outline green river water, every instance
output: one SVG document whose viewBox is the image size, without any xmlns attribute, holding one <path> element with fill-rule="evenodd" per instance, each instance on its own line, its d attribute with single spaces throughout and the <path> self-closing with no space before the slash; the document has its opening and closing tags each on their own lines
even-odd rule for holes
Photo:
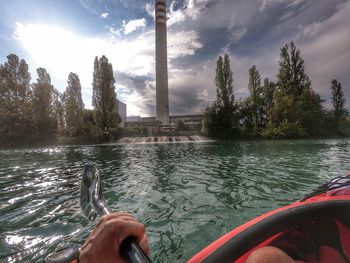
<svg viewBox="0 0 350 263">
<path fill-rule="evenodd" d="M 88 222 L 80 212 L 79 197 L 80 172 L 85 163 L 94 163 L 101 171 L 105 199 L 114 211 L 121 210 L 130 212 L 146 225 L 153 262 L 184 262 L 207 245 L 228 231 L 250 219 L 267 211 L 298 199 L 315 187 L 332 177 L 345 174 L 350 168 L 350 139 L 336 139 L 334 140 L 257 141 L 226 143 L 191 143 L 85 146 L 0 150 L 0 261 L 9 262 L 42 262 L 43 258 L 57 246 L 73 242 L 82 244 L 96 222 Z"/>
</svg>

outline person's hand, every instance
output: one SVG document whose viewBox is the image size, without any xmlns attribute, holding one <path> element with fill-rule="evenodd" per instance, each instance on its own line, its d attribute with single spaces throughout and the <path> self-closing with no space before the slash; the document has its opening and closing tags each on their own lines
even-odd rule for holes
<svg viewBox="0 0 350 263">
<path fill-rule="evenodd" d="M 135 237 L 140 247 L 148 256 L 149 250 L 147 242 L 147 237 L 145 234 L 145 229 L 144 225 L 140 223 L 132 215 L 122 212 L 118 212 L 102 216 L 101 219 L 83 245 L 80 249 L 80 254 L 79 259 L 80 263 L 95 263 L 99 262 L 108 263 L 115 263 L 124 262 L 120 255 L 120 246 L 125 239 L 130 236 Z"/>
</svg>

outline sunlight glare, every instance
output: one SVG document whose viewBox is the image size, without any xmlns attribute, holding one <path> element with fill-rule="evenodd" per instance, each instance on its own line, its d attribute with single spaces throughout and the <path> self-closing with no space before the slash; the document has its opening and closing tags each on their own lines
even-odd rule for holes
<svg viewBox="0 0 350 263">
<path fill-rule="evenodd" d="M 79 75 L 83 87 L 90 87 L 92 82 L 93 63 L 95 56 L 99 56 L 106 55 L 109 60 L 112 64 L 114 70 L 125 72 L 132 75 L 149 74 L 152 72 L 154 66 L 153 57 L 153 43 L 149 36 L 140 37 L 130 41 L 115 41 L 115 39 L 109 38 L 87 37 L 79 35 L 67 30 L 54 26 L 31 24 L 24 24 L 17 22 L 14 36 L 24 47 L 28 51 L 35 63 L 35 64 L 46 68 L 48 72 L 63 80 L 67 79 L 69 72 L 73 72 Z"/>
</svg>

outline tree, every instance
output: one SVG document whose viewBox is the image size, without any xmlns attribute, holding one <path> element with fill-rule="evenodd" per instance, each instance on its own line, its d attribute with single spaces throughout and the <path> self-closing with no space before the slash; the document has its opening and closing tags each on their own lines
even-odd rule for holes
<svg viewBox="0 0 350 263">
<path fill-rule="evenodd" d="M 262 117 L 263 115 L 262 125 L 265 129 L 268 121 L 268 113 L 271 108 L 273 99 L 273 95 L 276 88 L 276 84 L 268 79 L 269 78 L 265 78 L 264 81 L 264 83 L 262 87 Z"/>
<path fill-rule="evenodd" d="M 23 138 L 23 135 L 27 135 L 31 133 L 33 128 L 32 123 L 32 112 L 31 97 L 30 82 L 31 78 L 28 69 L 28 64 L 22 59 L 20 60 L 18 56 L 14 54 L 7 55 L 7 61 L 4 65 L 0 65 L 0 130 L 1 134 L 9 138 L 14 137 L 19 137 Z"/>
<path fill-rule="evenodd" d="M 93 80 L 92 87 L 93 85 L 93 98 L 92 103 L 94 107 L 94 116 L 95 122 L 99 128 L 108 133 L 111 129 L 116 128 L 120 120 L 117 109 L 117 101 L 114 83 L 115 83 L 112 66 L 108 61 L 108 60 L 104 55 L 100 58 L 95 57 L 94 65 Z"/>
<path fill-rule="evenodd" d="M 64 94 L 61 94 L 58 90 L 54 89 L 53 88 L 52 105 L 52 109 L 53 114 L 52 115 L 55 120 L 56 120 L 57 126 L 57 130 L 58 134 L 62 135 L 65 134 L 66 129 L 66 125 L 65 118 L 66 114 L 64 105 L 65 103 L 65 98 Z"/>
<path fill-rule="evenodd" d="M 335 119 L 339 119 L 344 113 L 345 112 L 344 108 L 345 100 L 341 83 L 334 79 L 333 79 L 331 83 L 331 87 L 330 88 L 332 92 L 332 98 L 333 110 L 333 114 Z"/>
<path fill-rule="evenodd" d="M 259 73 L 254 64 L 249 70 L 249 76 L 248 89 L 250 93 L 250 97 L 248 103 L 250 103 L 252 126 L 254 132 L 258 132 L 258 129 L 262 128 L 263 115 L 262 108 L 262 99 L 261 97 L 262 93 L 261 82 L 261 78 Z"/>
<path fill-rule="evenodd" d="M 175 129 L 178 131 L 185 131 L 187 128 L 183 121 L 181 119 L 177 119 L 175 125 Z"/>
<path fill-rule="evenodd" d="M 81 134 L 83 120 L 84 104 L 82 98 L 80 81 L 78 75 L 71 72 L 68 77 L 68 85 L 65 92 L 65 99 L 66 123 L 68 132 L 70 136 L 73 136 Z"/>
<path fill-rule="evenodd" d="M 217 96 L 216 95 L 217 106 L 220 108 L 228 108 L 232 106 L 234 102 L 233 85 L 233 75 L 232 71 L 230 67 L 230 59 L 227 53 L 224 57 L 223 59 L 220 55 L 217 61 L 216 74 L 215 80 Z"/>
<path fill-rule="evenodd" d="M 276 84 L 268 79 L 269 78 L 266 78 L 265 77 L 263 86 L 262 89 L 263 96 L 262 94 L 263 100 L 263 104 L 266 109 L 265 112 L 267 113 L 270 108 L 272 104 L 274 90 L 276 89 Z"/>
<path fill-rule="evenodd" d="M 34 114 L 34 120 L 37 131 L 36 132 L 38 136 L 48 136 L 52 135 L 56 132 L 57 126 L 57 119 L 55 115 L 54 104 L 54 88 L 51 82 L 50 76 L 44 68 L 38 68 L 37 73 L 38 75 L 37 82 L 33 84 L 33 92 Z"/>
<path fill-rule="evenodd" d="M 215 82 L 216 86 L 216 100 L 213 104 L 208 106 L 205 110 L 204 115 L 205 120 L 204 121 L 205 126 L 204 130 L 206 130 L 210 136 L 227 139 L 233 136 L 233 132 L 235 121 L 234 111 L 235 111 L 234 103 L 233 84 L 233 74 L 231 69 L 229 56 L 226 54 L 224 58 L 220 55 L 217 61 Z"/>
<path fill-rule="evenodd" d="M 252 107 L 253 103 L 251 101 L 251 97 L 249 97 L 244 100 L 238 103 L 239 116 L 240 122 L 241 125 L 246 132 L 250 132 L 254 130 L 253 123 L 254 123 L 253 114 L 254 111 Z"/>
<path fill-rule="evenodd" d="M 268 124 L 270 132 L 278 134 L 283 137 L 301 137 L 309 135 L 315 135 L 322 124 L 322 110 L 320 96 L 312 90 L 310 79 L 305 72 L 303 59 L 301 58 L 300 51 L 296 49 L 296 45 L 292 42 L 281 48 L 279 66 L 280 64 L 279 72 L 277 76 L 278 81 L 277 86 L 273 93 L 273 98 L 271 106 L 268 111 Z"/>
<path fill-rule="evenodd" d="M 289 45 L 287 44 L 283 47 L 281 49 L 279 65 L 280 66 L 278 76 L 277 74 L 278 82 L 278 88 L 282 91 L 284 95 L 293 95 L 296 97 L 301 96 L 303 92 L 304 92 L 311 88 L 311 82 L 308 76 L 306 75 L 304 67 L 304 61 L 301 57 L 300 52 L 295 45 L 293 41 Z"/>
</svg>

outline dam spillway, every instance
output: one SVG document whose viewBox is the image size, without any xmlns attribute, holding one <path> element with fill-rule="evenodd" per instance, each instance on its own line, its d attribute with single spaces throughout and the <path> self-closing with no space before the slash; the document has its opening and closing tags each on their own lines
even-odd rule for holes
<svg viewBox="0 0 350 263">
<path fill-rule="evenodd" d="M 141 143 L 171 143 L 192 142 L 206 142 L 210 141 L 209 139 L 203 136 L 199 135 L 195 135 L 191 136 L 157 136 L 137 137 L 125 137 L 119 140 L 118 139 L 118 143 L 134 144 Z"/>
</svg>

